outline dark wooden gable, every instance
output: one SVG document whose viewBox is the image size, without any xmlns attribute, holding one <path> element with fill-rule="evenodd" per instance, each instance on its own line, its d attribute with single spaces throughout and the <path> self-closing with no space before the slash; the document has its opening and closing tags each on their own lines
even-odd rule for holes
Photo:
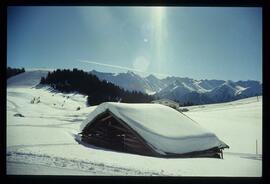
<svg viewBox="0 0 270 184">
<path fill-rule="evenodd" d="M 140 135 L 124 122 L 117 118 L 110 112 L 106 111 L 98 116 L 90 123 L 84 129 L 82 133 L 82 141 L 96 146 L 122 152 L 125 152 L 138 154 L 152 156 L 157 156 L 157 154 L 145 141 Z"/>
</svg>

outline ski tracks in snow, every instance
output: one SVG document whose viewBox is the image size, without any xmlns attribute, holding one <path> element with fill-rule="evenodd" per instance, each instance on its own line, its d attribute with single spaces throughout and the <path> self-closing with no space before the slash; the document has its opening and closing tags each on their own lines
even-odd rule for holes
<svg viewBox="0 0 270 184">
<path fill-rule="evenodd" d="M 47 166 L 55 168 L 59 168 L 68 169 L 79 171 L 87 171 L 86 175 L 123 175 L 128 176 L 126 175 L 133 176 L 162 176 L 166 175 L 162 172 L 158 173 L 159 172 L 149 171 L 142 171 L 134 169 L 129 168 L 125 168 L 114 166 L 106 165 L 102 163 L 90 162 L 77 159 L 68 159 L 59 157 L 55 157 L 50 155 L 40 154 L 24 153 L 13 151 L 11 151 L 7 153 L 7 164 L 12 163 L 16 163 L 33 164 Z"/>
</svg>

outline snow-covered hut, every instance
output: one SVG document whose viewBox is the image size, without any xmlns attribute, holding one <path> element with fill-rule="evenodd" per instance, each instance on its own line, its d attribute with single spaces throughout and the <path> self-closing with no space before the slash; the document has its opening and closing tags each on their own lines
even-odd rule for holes
<svg viewBox="0 0 270 184">
<path fill-rule="evenodd" d="M 223 142 L 213 133 L 203 128 L 199 124 L 183 114 L 169 107 L 158 104 L 132 104 L 122 103 L 106 102 L 101 104 L 89 114 L 88 118 L 81 124 L 81 141 L 90 144 L 100 147 L 118 151 L 151 156 L 166 157 L 221 157 L 222 150 L 230 147 Z"/>
</svg>

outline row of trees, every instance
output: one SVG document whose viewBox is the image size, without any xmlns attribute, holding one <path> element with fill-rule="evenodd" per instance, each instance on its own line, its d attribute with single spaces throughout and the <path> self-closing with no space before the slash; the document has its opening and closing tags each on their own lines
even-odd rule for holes
<svg viewBox="0 0 270 184">
<path fill-rule="evenodd" d="M 6 76 L 7 74 L 7 79 L 11 77 L 19 74 L 20 73 L 26 72 L 25 71 L 25 69 L 24 68 L 18 69 L 20 68 L 15 68 L 7 67 L 7 72 Z"/>
<path fill-rule="evenodd" d="M 194 103 L 187 101 L 189 102 L 184 102 L 184 103 L 174 99 L 174 101 L 178 103 L 180 107 L 191 106 L 196 105 L 198 105 Z"/>
<path fill-rule="evenodd" d="M 114 102 L 118 102 L 118 101 L 130 103 L 145 103 L 153 101 L 153 97 L 140 92 L 132 91 L 134 92 L 127 91 L 111 83 L 104 80 L 100 81 L 96 76 L 83 71 L 83 70 L 74 69 L 72 70 L 66 69 L 62 70 L 58 69 L 55 71 L 49 72 L 47 76 L 41 78 L 40 84 L 47 84 L 57 90 L 61 92 L 78 92 L 88 96 L 87 101 L 88 105 L 97 105 L 103 102 L 108 102 L 106 101 Z"/>
</svg>

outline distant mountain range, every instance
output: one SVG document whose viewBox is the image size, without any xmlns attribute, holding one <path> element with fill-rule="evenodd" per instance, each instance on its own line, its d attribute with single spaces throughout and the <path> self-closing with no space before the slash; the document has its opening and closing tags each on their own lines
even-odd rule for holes
<svg viewBox="0 0 270 184">
<path fill-rule="evenodd" d="M 190 78 L 174 77 L 168 77 L 163 79 L 159 79 L 153 75 L 150 75 L 146 77 L 142 77 L 130 71 L 126 73 L 121 73 L 117 74 L 113 73 L 104 73 L 93 70 L 89 72 L 95 75 L 101 80 L 105 80 L 115 84 L 127 90 L 132 91 L 138 91 L 149 94 L 153 95 L 159 98 L 166 98 L 184 103 L 190 102 L 196 104 L 219 103 L 260 95 L 262 95 L 262 82 L 250 80 L 246 81 L 236 81 L 238 82 L 219 80 L 195 80 Z"/>
</svg>

